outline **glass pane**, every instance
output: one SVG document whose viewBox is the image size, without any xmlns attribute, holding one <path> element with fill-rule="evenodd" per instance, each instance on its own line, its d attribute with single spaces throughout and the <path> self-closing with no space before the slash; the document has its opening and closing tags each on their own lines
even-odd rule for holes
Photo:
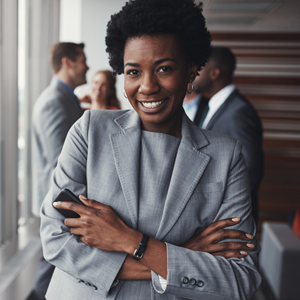
<svg viewBox="0 0 300 300">
<path fill-rule="evenodd" d="M 18 23 L 19 28 L 18 39 L 18 103 L 19 107 L 18 116 L 19 114 L 18 123 L 19 121 L 18 130 L 18 169 L 19 191 L 18 197 L 19 205 L 19 212 L 18 210 L 19 218 L 19 225 L 21 225 L 25 222 L 26 218 L 26 201 L 24 184 L 25 180 L 26 170 L 25 155 L 26 137 L 25 114 L 26 113 L 25 106 L 25 56 L 26 42 L 25 44 L 26 32 L 25 33 L 26 25 L 25 20 L 26 14 L 26 0 L 19 0 Z"/>
</svg>

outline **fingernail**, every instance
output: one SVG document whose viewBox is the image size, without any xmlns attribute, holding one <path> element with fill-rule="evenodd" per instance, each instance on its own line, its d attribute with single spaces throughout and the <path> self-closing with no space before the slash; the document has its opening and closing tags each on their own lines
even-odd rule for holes
<svg viewBox="0 0 300 300">
<path fill-rule="evenodd" d="M 245 251 L 240 251 L 240 254 L 245 255 L 247 255 L 247 252 Z"/>
<path fill-rule="evenodd" d="M 247 247 L 252 248 L 254 248 L 256 246 L 252 244 L 247 244 L 246 243 Z"/>
<path fill-rule="evenodd" d="M 239 218 L 232 218 L 233 223 L 234 222 L 237 222 L 241 219 Z"/>
<path fill-rule="evenodd" d="M 55 207 L 58 206 L 59 203 L 57 202 L 53 202 L 53 206 Z"/>
<path fill-rule="evenodd" d="M 247 238 L 252 239 L 253 237 L 253 236 L 249 234 L 245 234 Z"/>
<path fill-rule="evenodd" d="M 87 200 L 87 198 L 85 196 L 81 195 L 79 197 L 85 200 Z"/>
</svg>

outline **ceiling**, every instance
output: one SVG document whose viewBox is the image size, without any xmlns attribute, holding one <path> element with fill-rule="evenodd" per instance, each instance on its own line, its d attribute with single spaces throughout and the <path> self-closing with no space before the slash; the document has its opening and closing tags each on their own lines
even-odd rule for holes
<svg viewBox="0 0 300 300">
<path fill-rule="evenodd" d="M 300 33 L 300 0 L 194 0 L 197 2 L 203 2 L 203 13 L 207 21 L 208 29 L 213 32 L 219 31 L 234 32 L 246 31 L 253 32 L 281 32 Z M 113 11 L 118 12 L 120 9 L 128 0 L 115 0 L 106 2 L 113 7 Z"/>
<path fill-rule="evenodd" d="M 207 21 L 207 26 L 210 31 L 218 31 L 237 32 L 241 31 L 262 32 L 300 32 L 300 0 L 228 0 L 195 0 L 198 2 L 203 2 L 203 13 Z"/>
</svg>

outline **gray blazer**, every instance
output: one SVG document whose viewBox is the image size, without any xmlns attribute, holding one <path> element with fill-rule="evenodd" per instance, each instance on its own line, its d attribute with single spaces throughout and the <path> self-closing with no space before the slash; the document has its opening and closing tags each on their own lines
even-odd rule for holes
<svg viewBox="0 0 300 300">
<path fill-rule="evenodd" d="M 51 184 L 51 176 L 53 171 L 56 166 L 58 157 L 60 153 L 67 134 L 72 125 L 82 116 L 83 112 L 77 99 L 61 84 L 57 80 L 53 78 L 50 84 L 42 93 L 34 104 L 32 119 L 32 163 L 33 185 L 33 202 L 32 207 L 34 215 L 38 216 L 42 202 L 50 188 Z"/>
<path fill-rule="evenodd" d="M 152 272 L 152 281 L 120 281 L 116 286 L 113 283 L 126 257 L 125 253 L 103 251 L 83 244 L 77 236 L 71 235 L 69 229 L 63 225 L 64 217 L 53 208 L 52 203 L 62 188 L 68 188 L 78 195 L 82 194 L 90 198 L 112 206 L 128 226 L 137 229 L 138 219 L 138 182 L 147 178 L 139 178 L 139 157 L 141 133 L 140 117 L 134 111 L 87 111 L 69 132 L 53 176 L 52 186 L 43 203 L 41 211 L 41 235 L 45 258 L 56 267 L 46 296 L 47 300 L 106 299 L 125 299 L 123 295 L 130 294 L 130 299 L 231 299 L 249 299 L 259 286 L 261 281 L 257 266 L 257 258 L 260 247 L 254 238 L 255 250 L 250 252 L 246 258 L 237 258 L 227 259 L 179 247 L 196 234 L 202 231 L 212 222 L 229 217 L 240 217 L 242 222 L 234 227 L 255 236 L 255 225 L 251 216 L 251 201 L 248 175 L 241 149 L 241 143 L 224 135 L 199 129 L 183 114 L 182 139 L 179 146 L 171 180 L 161 220 L 152 220 L 161 224 L 154 238 L 165 242 L 167 246 L 168 266 L 167 289 L 163 291 L 160 284 L 158 275 Z M 204 281 L 204 286 L 185 284 L 182 277 Z M 143 293 L 135 293 L 137 287 L 143 286 Z"/>
<path fill-rule="evenodd" d="M 264 159 L 262 142 L 263 140 L 263 131 L 260 119 L 256 111 L 250 102 L 237 91 L 236 89 L 226 100 L 213 116 L 207 125 L 205 130 L 210 130 L 222 133 L 241 141 L 243 146 L 242 151 L 248 168 L 250 181 L 252 202 L 252 213 L 257 223 L 258 215 L 258 193 L 261 181 L 262 181 L 264 172 Z"/>
</svg>

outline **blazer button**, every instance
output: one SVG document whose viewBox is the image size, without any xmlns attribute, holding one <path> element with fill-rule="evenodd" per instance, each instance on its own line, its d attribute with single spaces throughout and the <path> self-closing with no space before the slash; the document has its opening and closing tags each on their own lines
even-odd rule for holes
<svg viewBox="0 0 300 300">
<path fill-rule="evenodd" d="M 200 280 L 198 281 L 197 281 L 196 285 L 199 287 L 203 287 L 204 286 L 204 282 Z"/>
<path fill-rule="evenodd" d="M 189 282 L 189 278 L 185 277 L 182 278 L 182 283 L 184 284 L 188 284 Z"/>
<path fill-rule="evenodd" d="M 189 283 L 192 287 L 193 286 L 195 285 L 197 281 L 193 278 L 191 279 L 190 279 Z"/>
</svg>

